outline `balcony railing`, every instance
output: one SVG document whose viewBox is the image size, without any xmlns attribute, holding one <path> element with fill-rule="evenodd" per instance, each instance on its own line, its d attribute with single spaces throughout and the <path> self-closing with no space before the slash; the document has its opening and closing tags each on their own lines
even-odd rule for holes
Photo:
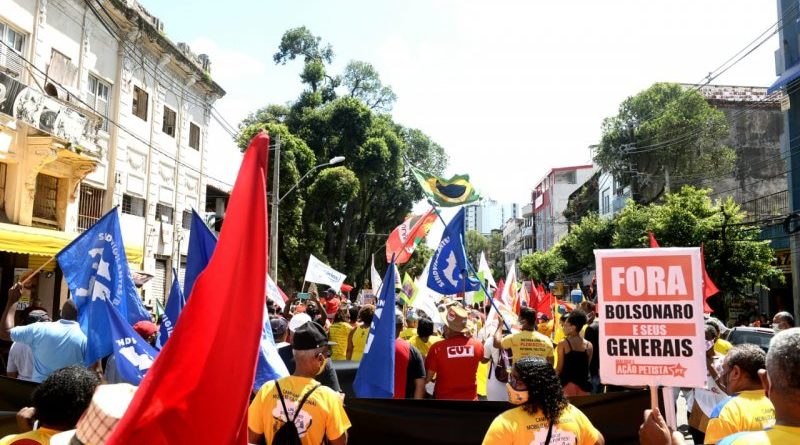
<svg viewBox="0 0 800 445">
<path fill-rule="evenodd" d="M 750 222 L 765 220 L 782 217 L 788 214 L 788 193 L 785 189 L 784 191 L 779 192 L 764 196 L 741 203 L 741 207 L 747 214 L 745 221 Z"/>
</svg>

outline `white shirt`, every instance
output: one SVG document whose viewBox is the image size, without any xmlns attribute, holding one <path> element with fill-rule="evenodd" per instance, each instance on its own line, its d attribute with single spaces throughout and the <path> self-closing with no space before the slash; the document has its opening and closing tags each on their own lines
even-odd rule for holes
<svg viewBox="0 0 800 445">
<path fill-rule="evenodd" d="M 32 381 L 33 365 L 33 353 L 30 347 L 26 344 L 14 342 L 10 348 L 8 362 L 6 372 L 18 372 L 18 379 L 29 381 Z"/>
</svg>

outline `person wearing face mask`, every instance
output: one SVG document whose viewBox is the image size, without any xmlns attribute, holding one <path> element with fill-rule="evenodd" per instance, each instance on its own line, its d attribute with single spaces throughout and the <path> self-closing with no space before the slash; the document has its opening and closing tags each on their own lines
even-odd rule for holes
<svg viewBox="0 0 800 445">
<path fill-rule="evenodd" d="M 723 372 L 719 379 L 722 387 L 732 396 L 717 405 L 711 415 L 706 432 L 705 444 L 714 444 L 726 436 L 743 431 L 758 431 L 772 426 L 775 422 L 775 408 L 764 392 L 758 373 L 762 369 L 766 367 L 766 353 L 760 348 L 751 344 L 741 344 L 733 347 L 726 356 L 723 362 Z"/>
<path fill-rule="evenodd" d="M 794 317 L 788 312 L 783 311 L 776 314 L 773 318 L 772 326 L 775 333 L 794 327 Z"/>
<path fill-rule="evenodd" d="M 253 444 L 264 443 L 273 443 L 274 435 L 282 425 L 288 421 L 288 416 L 292 416 L 303 445 L 318 445 L 325 440 L 332 445 L 344 445 L 347 441 L 347 430 L 352 426 L 344 409 L 342 398 L 333 390 L 320 384 L 315 378 L 324 370 L 331 354 L 331 344 L 322 326 L 313 322 L 307 322 L 293 333 L 292 346 L 296 366 L 292 375 L 266 383 L 257 393 L 248 410 L 248 442 Z M 298 407 L 304 398 L 305 400 L 298 412 Z"/>
<path fill-rule="evenodd" d="M 567 443 L 578 445 L 601 445 L 605 443 L 602 435 L 579 409 L 570 404 L 564 394 L 558 378 L 551 364 L 541 358 L 535 357 L 527 357 L 516 361 L 506 386 L 510 402 L 518 406 L 502 413 L 493 420 L 483 440 L 483 445 L 538 445 Z"/>
</svg>

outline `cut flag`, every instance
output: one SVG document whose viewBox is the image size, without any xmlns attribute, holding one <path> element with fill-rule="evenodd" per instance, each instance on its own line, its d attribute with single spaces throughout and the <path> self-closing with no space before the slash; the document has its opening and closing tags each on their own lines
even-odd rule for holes
<svg viewBox="0 0 800 445">
<path fill-rule="evenodd" d="M 469 181 L 469 175 L 456 175 L 447 180 L 414 167 L 410 166 L 411 171 L 421 187 L 425 195 L 433 201 L 437 206 L 444 207 L 454 207 L 470 203 L 478 200 L 481 198 Z"/>
<path fill-rule="evenodd" d="M 394 256 L 396 264 L 404 264 L 410 259 L 417 246 L 425 237 L 438 217 L 433 208 L 422 215 L 413 215 L 409 216 L 398 226 L 392 231 L 386 243 L 386 251 L 387 263 L 391 261 L 392 257 Z"/>
<path fill-rule="evenodd" d="M 104 300 L 110 301 L 130 326 L 141 320 L 150 320 L 151 316 L 143 307 L 131 276 L 120 230 L 117 208 L 114 208 L 57 254 L 56 258 L 78 309 L 79 315 L 78 319 L 81 329 L 87 337 L 87 344 L 83 363 L 88 366 L 113 352 L 112 335 L 109 314 Z"/>
<path fill-rule="evenodd" d="M 112 445 L 145 443 L 153 445 L 230 444 L 243 445 L 247 443 L 246 414 L 253 383 L 265 308 L 264 298 L 268 261 L 267 243 L 266 174 L 269 137 L 263 132 L 254 137 L 245 153 L 228 205 L 225 221 L 217 246 L 209 264 L 196 281 L 178 324 L 164 348 L 143 380 L 123 417 L 106 443 Z"/>
<path fill-rule="evenodd" d="M 383 286 L 378 299 L 375 312 L 363 355 L 355 376 L 353 387 L 356 397 L 365 398 L 392 398 L 394 394 L 395 340 L 395 291 L 389 286 Z M 390 283 L 394 281 L 395 267 L 394 263 L 390 261 L 383 282 Z"/>
<path fill-rule="evenodd" d="M 173 281 L 167 303 L 162 316 L 159 339 L 160 347 L 163 347 L 172 333 L 182 310 L 186 303 L 183 292 L 181 291 L 177 273 L 173 267 Z"/>
<path fill-rule="evenodd" d="M 205 269 L 214 251 L 217 241 L 216 237 L 206 225 L 201 217 L 193 209 L 191 222 L 183 291 L 184 298 L 188 300 L 195 282 L 200 273 Z"/>
</svg>

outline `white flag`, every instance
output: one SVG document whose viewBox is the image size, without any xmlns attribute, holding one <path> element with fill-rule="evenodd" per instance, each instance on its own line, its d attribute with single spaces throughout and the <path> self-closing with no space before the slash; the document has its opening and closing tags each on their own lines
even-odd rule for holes
<svg viewBox="0 0 800 445">
<path fill-rule="evenodd" d="M 502 290 L 501 298 L 504 303 L 510 307 L 513 307 L 513 302 L 516 297 L 516 278 L 517 280 L 515 269 L 516 265 L 514 260 L 511 265 L 508 272 L 504 286 Z"/>
<path fill-rule="evenodd" d="M 489 282 L 489 286 L 496 288 L 497 285 L 493 277 L 492 278 L 491 270 L 486 259 L 484 251 L 482 252 L 480 257 L 479 264 L 478 272 L 484 272 L 483 278 Z M 489 294 L 487 297 L 491 297 Z"/>
<path fill-rule="evenodd" d="M 436 304 L 443 298 L 443 295 L 439 294 L 427 287 L 428 272 L 432 259 L 431 257 L 426 265 L 421 274 L 415 281 L 418 291 L 417 297 L 415 299 L 412 303 L 412 308 L 420 310 L 430 317 L 433 322 L 436 326 L 440 326 L 443 324 L 439 315 Z"/>
<path fill-rule="evenodd" d="M 346 277 L 346 275 L 339 272 L 322 262 L 311 254 L 304 280 L 308 282 L 327 285 L 338 292 Z"/>
<path fill-rule="evenodd" d="M 275 282 L 271 277 L 272 276 L 267 275 L 267 297 L 274 302 L 276 306 L 283 310 L 285 306 L 285 302 L 282 296 L 282 293 Z"/>
<path fill-rule="evenodd" d="M 374 255 L 372 255 L 372 260 L 370 274 L 371 286 L 372 292 L 377 298 L 377 294 L 382 286 L 382 280 L 380 275 L 377 271 L 375 267 L 374 260 Z"/>
</svg>

